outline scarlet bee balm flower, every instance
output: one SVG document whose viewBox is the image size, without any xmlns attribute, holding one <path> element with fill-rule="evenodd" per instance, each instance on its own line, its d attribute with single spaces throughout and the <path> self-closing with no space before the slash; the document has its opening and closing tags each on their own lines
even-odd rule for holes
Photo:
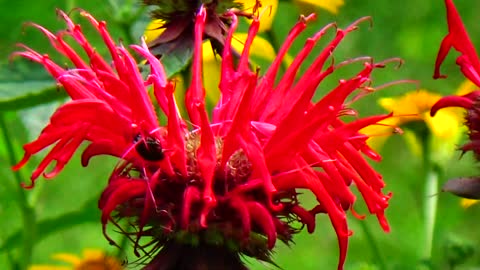
<svg viewBox="0 0 480 270">
<path fill-rule="evenodd" d="M 305 225 L 310 233 L 315 232 L 315 214 L 324 213 L 328 215 L 337 234 L 340 250 L 338 269 L 343 269 L 350 234 L 346 219 L 346 211 L 351 208 L 357 199 L 349 188 L 353 183 L 364 199 L 370 213 L 375 214 L 384 230 L 389 230 L 384 213 L 391 195 L 382 193 L 384 183 L 381 176 L 366 161 L 363 154 L 378 162 L 381 158 L 366 145 L 367 136 L 360 134 L 359 130 L 391 116 L 381 115 L 354 119 L 347 123 L 340 119 L 355 112 L 344 104 L 356 90 L 360 96 L 372 90 L 370 76 L 373 70 L 383 67 L 385 63 L 365 62 L 362 69 L 350 78 L 341 80 L 333 90 L 317 102 L 311 102 L 318 85 L 339 67 L 359 60 L 349 60 L 336 66 L 329 59 L 337 45 L 366 18 L 361 19 L 343 30 L 337 29 L 334 37 L 301 77 L 297 72 L 317 42 L 334 24 L 328 25 L 308 40 L 282 78 L 276 83 L 277 74 L 284 57 L 293 42 L 314 16 L 303 17 L 291 30 L 272 65 L 262 77 L 250 69 L 248 56 L 251 43 L 259 28 L 258 18 L 253 19 L 245 46 L 237 65 L 232 54 L 231 43 L 237 24 L 236 16 L 231 12 L 232 26 L 226 38 L 219 88 L 221 98 L 211 114 L 211 121 L 205 106 L 205 91 L 202 85 L 202 36 L 206 13 L 203 8 L 196 14 L 194 52 L 191 83 L 185 98 L 189 121 L 183 118 L 178 110 L 174 96 L 174 83 L 167 79 L 161 63 L 149 51 L 145 43 L 130 47 L 149 62 L 150 73 L 145 79 L 141 76 L 134 59 L 124 47 L 116 45 L 106 30 L 106 22 L 98 22 L 89 13 L 81 12 L 101 35 L 112 57 L 113 67 L 97 53 L 84 36 L 79 26 L 74 24 L 66 14 L 59 11 L 60 16 L 67 22 L 68 30 L 55 34 L 35 24 L 48 38 L 54 48 L 71 60 L 75 68 L 65 69 L 54 63 L 50 58 L 22 45 L 25 51 L 14 53 L 42 64 L 73 99 L 57 109 L 38 139 L 24 146 L 25 157 L 14 169 L 22 167 L 32 155 L 49 146 L 54 146 L 33 173 L 31 186 L 41 174 L 50 179 L 60 172 L 82 142 L 90 142 L 82 155 L 82 163 L 85 167 L 92 156 L 105 154 L 120 158 L 99 201 L 104 231 L 109 221 L 118 226 L 118 220 L 128 218 L 138 228 L 133 239 L 137 255 L 158 252 L 146 269 L 155 269 L 161 265 L 168 269 L 180 269 L 187 256 L 193 266 L 203 264 L 224 269 L 245 269 L 240 260 L 239 253 L 267 261 L 277 239 L 289 244 L 294 233 L 300 230 L 295 224 Z M 297 198 L 301 190 L 313 192 L 318 204 L 311 210 L 305 209 Z M 166 126 L 159 125 L 147 86 L 153 86 L 153 93 L 161 111 L 169 119 Z M 85 51 L 90 62 L 85 62 L 63 39 L 70 35 Z M 52 162 L 56 163 L 52 171 L 44 172 Z"/>
<path fill-rule="evenodd" d="M 461 53 L 456 62 L 459 65 L 463 75 L 478 87 L 480 87 L 480 59 L 467 33 L 459 14 L 451 0 L 445 0 L 447 11 L 447 17 L 449 33 L 443 40 L 435 64 L 434 78 L 444 78 L 445 76 L 440 74 L 440 67 L 449 51 L 452 47 Z M 431 115 L 435 115 L 438 110 L 447 107 L 464 107 L 467 111 L 465 116 L 466 124 L 469 130 L 469 136 L 471 141 L 460 149 L 464 151 L 473 151 L 477 159 L 480 159 L 480 96 L 480 91 L 477 90 L 462 96 L 451 96 L 445 97 L 438 101 L 432 108 Z"/>
</svg>

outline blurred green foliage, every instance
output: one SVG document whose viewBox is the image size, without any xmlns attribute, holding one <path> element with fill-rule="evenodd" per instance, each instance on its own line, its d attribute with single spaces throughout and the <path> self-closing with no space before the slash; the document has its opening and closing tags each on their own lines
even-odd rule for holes
<svg viewBox="0 0 480 270">
<path fill-rule="evenodd" d="M 42 52 L 55 54 L 44 37 L 36 30 L 23 24 L 30 20 L 53 30 L 63 29 L 63 23 L 55 16 L 55 8 L 70 10 L 74 7 L 79 7 L 106 21 L 113 36 L 126 42 L 138 41 L 148 20 L 146 13 L 135 1 L 119 0 L 103 1 L 85 0 L 76 2 L 55 0 L 33 1 L 20 0 L 16 1 L 0 1 L 2 20 L 0 27 L 0 115 L 14 149 L 10 153 L 4 135 L 0 147 L 0 174 L 2 181 L 0 188 L 0 265 L 2 269 L 16 268 L 12 261 L 22 261 L 25 254 L 21 247 L 25 241 L 35 241 L 32 263 L 52 263 L 50 255 L 60 252 L 80 253 L 83 248 L 102 248 L 113 254 L 119 253 L 116 248 L 109 247 L 101 232 L 100 213 L 95 203 L 116 160 L 106 158 L 95 158 L 88 169 L 81 168 L 78 157 L 74 158 L 60 175 L 52 181 L 39 180 L 33 190 L 20 189 L 18 179 L 10 169 L 12 152 L 18 162 L 22 155 L 21 146 L 37 136 L 51 113 L 65 96 L 55 88 L 54 83 L 40 67 L 19 59 L 9 60 L 9 54 L 15 50 L 15 43 L 21 42 Z M 361 221 L 351 217 L 350 226 L 354 234 L 350 239 L 350 246 L 345 269 L 478 269 L 480 263 L 478 218 L 480 214 L 480 206 L 462 209 L 457 198 L 447 194 L 430 194 L 439 197 L 437 220 L 433 243 L 433 256 L 431 262 L 422 259 L 423 231 L 423 205 L 428 198 L 424 192 L 422 161 L 409 152 L 402 137 L 396 136 L 390 139 L 381 151 L 384 158 L 382 163 L 374 165 L 384 176 L 387 191 L 394 192 L 386 215 L 391 225 L 391 233 L 383 233 L 373 216 Z M 448 80 L 432 80 L 433 65 L 440 42 L 446 32 L 445 8 L 441 0 L 368 1 L 348 0 L 336 16 L 320 10 L 318 18 L 294 44 L 293 53 L 301 48 L 305 39 L 326 24 L 335 20 L 341 28 L 364 16 L 372 16 L 373 28 L 365 23 L 355 32 L 349 35 L 335 54 L 335 61 L 369 55 L 378 60 L 394 57 L 401 57 L 405 62 L 401 68 L 377 73 L 374 85 L 401 79 L 419 80 L 419 87 L 446 94 L 453 92 L 463 79 L 451 54 L 448 58 L 442 72 L 450 75 Z M 294 246 L 288 247 L 278 244 L 274 260 L 284 269 L 335 269 L 339 257 L 335 234 L 326 215 L 317 219 L 318 226 L 314 234 L 310 235 L 305 232 L 296 237 Z M 480 45 L 480 28 L 479 20 L 480 1 L 455 0 L 475 45 Z M 291 2 L 282 1 L 272 29 L 276 41 L 282 40 L 299 15 Z M 379 91 L 355 104 L 362 116 L 383 111 L 375 104 L 378 97 L 399 95 L 418 86 L 405 84 Z M 474 162 L 469 154 L 458 161 L 459 153 L 443 171 L 441 182 L 454 176 L 474 174 Z M 38 225 L 36 231 L 22 222 L 22 209 L 30 206 Z M 22 179 L 26 179 L 39 160 L 40 155 L 18 173 Z M 99 45 L 101 39 L 90 28 L 85 27 L 86 35 Z M 274 268 L 249 260 L 253 269 Z M 356 212 L 365 213 L 365 207 L 357 206 Z M 135 269 L 135 258 L 132 254 L 129 259 Z M 39 94 L 44 89 L 48 89 L 47 95 Z M 29 235 L 32 239 L 24 239 L 24 235 Z M 106 49 L 98 46 L 99 52 Z M 73 11 L 73 17 L 80 17 Z"/>
</svg>

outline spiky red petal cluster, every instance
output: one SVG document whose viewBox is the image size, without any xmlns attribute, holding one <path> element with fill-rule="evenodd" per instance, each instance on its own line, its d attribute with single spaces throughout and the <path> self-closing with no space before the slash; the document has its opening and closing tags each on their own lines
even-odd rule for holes
<svg viewBox="0 0 480 270">
<path fill-rule="evenodd" d="M 462 54 L 455 60 L 465 77 L 475 84 L 478 87 L 480 87 L 480 60 L 476 51 L 469 37 L 459 14 L 451 0 L 445 0 L 447 15 L 448 28 L 449 32 L 442 42 L 438 54 L 435 65 L 434 78 L 446 77 L 440 74 L 440 67 L 449 51 L 452 47 Z M 431 112 L 432 117 L 439 110 L 446 107 L 461 107 L 467 110 L 465 117 L 466 122 L 469 132 L 470 142 L 460 148 L 463 151 L 473 151 L 478 160 L 480 157 L 480 91 L 477 90 L 462 96 L 448 96 L 441 99 L 432 107 Z"/>
<path fill-rule="evenodd" d="M 97 54 L 79 29 L 63 12 L 59 12 L 68 24 L 68 30 L 55 35 L 35 24 L 49 39 L 52 45 L 75 64 L 75 69 L 63 69 L 48 58 L 24 46 L 26 50 L 15 54 L 41 63 L 65 89 L 72 99 L 56 111 L 38 139 L 25 146 L 25 157 L 16 168 L 21 167 L 34 154 L 50 145 L 54 145 L 32 176 L 33 181 L 44 172 L 44 177 L 53 177 L 58 173 L 83 141 L 90 143 L 82 156 L 82 164 L 86 166 L 90 157 L 100 154 L 116 155 L 122 160 L 112 174 L 99 202 L 104 227 L 118 218 L 132 217 L 137 221 L 136 245 L 141 236 L 150 236 L 160 245 L 182 231 L 201 234 L 211 229 L 242 243 L 244 253 L 262 258 L 251 249 L 252 233 L 266 237 L 265 247 L 272 250 L 277 238 L 287 241 L 293 232 L 292 218 L 306 225 L 309 232 L 314 232 L 316 213 L 327 213 L 338 236 L 340 250 L 339 269 L 343 267 L 347 249 L 349 232 L 345 212 L 353 206 L 357 198 L 349 188 L 353 183 L 362 195 L 370 212 L 376 215 L 385 232 L 389 230 L 384 214 L 390 195 L 381 194 L 384 183 L 381 176 L 367 163 L 362 153 L 379 162 L 380 157 L 365 144 L 367 136 L 359 134 L 358 130 L 390 117 L 385 115 L 354 119 L 347 123 L 339 119 L 355 111 L 346 107 L 346 101 L 356 90 L 360 96 L 372 90 L 370 79 L 372 70 L 383 67 L 384 63 L 365 62 L 362 69 L 350 78 L 340 80 L 337 86 L 316 103 L 312 101 L 319 84 L 339 67 L 356 61 L 348 61 L 336 66 L 330 61 L 332 53 L 345 36 L 367 18 L 361 19 L 343 30 L 338 28 L 334 37 L 303 74 L 299 74 L 299 68 L 326 31 L 336 27 L 331 23 L 309 39 L 280 80 L 276 83 L 280 65 L 293 42 L 314 16 L 303 18 L 294 26 L 271 66 L 261 78 L 249 66 L 249 51 L 259 26 L 258 19 L 253 20 L 238 64 L 234 64 L 231 43 L 237 24 L 236 16 L 231 13 L 232 25 L 227 35 L 223 54 L 220 86 L 221 98 L 211 114 L 211 121 L 205 106 L 205 92 L 202 82 L 202 35 L 205 22 L 205 10 L 201 8 L 196 16 L 194 53 L 191 84 L 184 100 L 191 125 L 190 129 L 177 108 L 172 83 L 167 80 L 161 64 L 144 45 L 130 47 L 148 61 L 151 70 L 146 80 L 141 77 L 135 61 L 125 48 L 116 46 L 107 32 L 104 22 L 98 22 L 88 13 L 82 12 L 103 38 L 113 60 L 113 68 Z M 311 190 L 319 203 L 309 212 L 297 200 L 297 190 Z M 153 85 L 153 93 L 163 114 L 167 115 L 167 126 L 159 126 L 155 112 L 147 91 L 149 85 Z M 64 40 L 64 36 L 70 36 L 83 47 L 90 61 L 86 64 Z M 45 173 L 46 166 L 55 161 L 56 165 L 52 172 Z"/>
</svg>

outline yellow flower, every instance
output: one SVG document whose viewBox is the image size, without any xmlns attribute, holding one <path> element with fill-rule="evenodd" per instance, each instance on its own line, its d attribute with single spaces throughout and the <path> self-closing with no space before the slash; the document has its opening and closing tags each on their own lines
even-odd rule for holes
<svg viewBox="0 0 480 270">
<path fill-rule="evenodd" d="M 53 259 L 67 263 L 70 266 L 41 265 L 34 265 L 29 267 L 29 270 L 123 270 L 124 268 L 121 263 L 116 258 L 106 255 L 103 251 L 87 249 L 83 251 L 82 258 L 75 255 L 66 253 L 59 253 L 52 256 Z"/>
<path fill-rule="evenodd" d="M 259 32 L 265 31 L 271 28 L 273 21 L 275 15 L 278 9 L 278 0 L 260 0 L 260 7 L 255 5 L 258 0 L 242 0 L 237 2 L 242 3 L 243 7 L 246 12 L 253 12 L 253 8 L 257 8 L 261 15 L 260 20 L 260 27 Z M 300 9 L 300 13 L 307 15 L 311 13 L 316 11 L 317 8 L 321 8 L 330 12 L 334 14 L 338 14 L 339 7 L 343 6 L 344 2 L 343 0 L 293 0 L 294 4 Z"/>
<path fill-rule="evenodd" d="M 265 0 L 259 1 L 259 6 L 256 0 L 243 0 L 237 1 L 243 5 L 243 11 L 253 13 L 255 8 L 259 12 L 260 16 L 260 24 L 259 33 L 268 30 L 272 27 L 273 20 L 278 8 L 278 0 Z M 219 85 L 220 63 L 221 59 L 214 54 L 211 48 L 210 42 L 208 40 L 204 42 L 203 51 L 203 69 L 207 71 L 203 74 L 211 74 L 204 78 L 204 83 L 207 93 L 218 93 L 212 90 Z M 252 44 L 250 52 L 253 62 L 257 59 L 269 62 L 273 61 L 276 55 L 275 50 L 271 44 L 265 39 L 257 35 Z M 337 13 L 340 6 L 343 5 L 343 0 L 321 0 L 317 1 L 309 0 L 295 0 L 294 2 L 301 10 L 307 7 L 319 7 L 333 13 Z M 165 21 L 158 19 L 150 22 L 145 31 L 144 38 L 147 43 L 156 39 L 164 30 L 163 25 Z M 247 33 L 236 33 L 232 45 L 236 51 L 241 52 L 247 37 Z M 182 86 L 184 85 L 180 76 L 177 76 L 177 88 L 176 95 L 183 95 L 185 90 Z M 215 104 L 218 96 L 207 95 L 210 104 Z M 287 66 L 292 62 L 292 58 L 287 54 L 285 57 L 285 63 Z M 314 11 L 310 10 L 307 13 Z"/>
<path fill-rule="evenodd" d="M 144 38 L 147 43 L 154 40 L 164 31 L 164 28 L 162 28 L 164 21 L 160 19 L 155 19 L 150 22 L 146 28 L 144 34 Z"/>
<path fill-rule="evenodd" d="M 256 0 L 243 0 L 238 2 L 242 3 L 243 9 L 247 12 L 253 13 L 255 8 L 257 8 L 261 15 L 260 18 L 260 25 L 259 32 L 265 31 L 271 28 L 273 20 L 278 8 L 278 0 L 264 0 L 260 1 L 260 6 L 256 6 Z"/>
<path fill-rule="evenodd" d="M 467 208 L 468 208 L 473 205 L 478 203 L 479 201 L 480 200 L 470 199 L 462 198 L 460 203 L 462 207 L 466 209 Z"/>
<path fill-rule="evenodd" d="M 343 6 L 344 2 L 343 0 L 294 0 L 294 3 L 299 7 L 302 12 L 305 11 L 309 11 L 314 7 L 319 7 L 328 11 L 334 14 L 337 14 L 340 7 Z"/>
<path fill-rule="evenodd" d="M 387 137 L 381 135 L 390 135 L 398 128 L 414 122 L 423 122 L 427 127 L 433 136 L 431 138 L 431 149 L 434 153 L 435 162 L 445 160 L 453 154 L 456 144 L 461 137 L 462 117 L 461 110 L 454 108 L 450 108 L 442 110 L 433 117 L 430 116 L 430 109 L 441 97 L 441 95 L 423 90 L 416 90 L 408 93 L 402 96 L 393 98 L 383 98 L 379 100 L 379 104 L 388 111 L 392 111 L 396 117 L 383 121 L 379 125 L 362 130 L 363 133 L 370 135 L 378 135 L 371 138 L 368 142 L 374 149 L 380 149 Z M 417 135 L 412 130 L 404 129 L 405 137 L 409 146 L 414 154 L 421 155 L 422 145 Z"/>
</svg>

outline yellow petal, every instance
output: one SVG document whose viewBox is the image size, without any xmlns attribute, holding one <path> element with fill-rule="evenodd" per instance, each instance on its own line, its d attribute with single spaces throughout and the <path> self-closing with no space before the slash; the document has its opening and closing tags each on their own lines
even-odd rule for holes
<svg viewBox="0 0 480 270">
<path fill-rule="evenodd" d="M 423 148 L 422 149 L 422 144 L 419 139 L 414 132 L 409 130 L 405 130 L 403 135 L 407 145 L 410 150 L 415 156 L 420 157 L 422 156 Z"/>
<path fill-rule="evenodd" d="M 398 118 L 394 117 L 395 118 L 389 118 L 382 121 L 375 125 L 371 125 L 364 128 L 359 132 L 368 136 L 367 144 L 372 148 L 377 151 L 381 149 L 388 138 L 388 137 L 394 133 L 398 124 Z"/>
<path fill-rule="evenodd" d="M 478 87 L 469 80 L 465 80 L 459 87 L 456 92 L 455 95 L 464 95 L 469 93 L 473 91 L 478 89 Z"/>
<path fill-rule="evenodd" d="M 425 90 L 421 89 L 421 90 L 412 91 L 405 94 L 401 96 L 392 98 L 383 98 L 379 100 L 379 104 L 384 108 L 389 111 L 393 111 L 397 114 L 420 114 L 424 112 L 429 111 L 432 106 L 441 98 L 441 95 L 434 93 L 429 92 Z"/>
<path fill-rule="evenodd" d="M 83 260 L 77 256 L 72 254 L 64 253 L 59 253 L 52 256 L 53 259 L 69 263 L 75 266 L 76 265 L 78 265 Z"/>
<path fill-rule="evenodd" d="M 270 43 L 265 39 L 259 36 L 256 36 L 253 41 L 250 50 L 250 56 L 256 57 L 270 61 L 273 61 L 276 55 L 274 49 Z M 243 52 L 244 45 L 248 35 L 247 33 L 237 33 L 232 40 L 232 45 L 235 50 L 239 52 Z"/>
<path fill-rule="evenodd" d="M 206 93 L 206 97 L 208 104 L 212 106 L 217 103 L 220 94 L 219 87 L 220 78 L 221 70 L 221 61 L 220 56 L 216 57 L 212 49 L 210 42 L 203 42 L 203 67 L 204 73 L 203 80 L 204 86 Z"/>
<path fill-rule="evenodd" d="M 395 117 L 383 123 L 388 124 L 392 124 L 395 126 L 400 126 L 412 121 L 423 121 L 428 127 L 434 135 L 433 142 L 433 151 L 440 151 L 436 154 L 446 157 L 450 156 L 452 152 L 447 149 L 454 149 L 456 144 L 460 138 L 462 121 L 462 116 L 458 109 L 454 108 L 447 108 L 440 110 L 433 119 L 430 115 L 430 109 L 441 97 L 441 95 L 423 90 L 411 91 L 399 97 L 382 98 L 378 101 L 381 106 L 388 111 L 392 111 Z M 418 138 L 414 138 L 414 134 L 407 133 L 405 137 L 409 146 L 414 154 L 419 154 L 421 150 L 419 145 Z M 382 146 L 383 142 L 378 143 L 379 139 L 372 138 L 368 144 L 376 150 Z M 370 128 L 369 132 L 376 132 Z M 376 128 L 383 128 L 379 126 Z"/>
<path fill-rule="evenodd" d="M 294 0 L 298 7 L 299 6 L 301 11 L 308 11 L 310 10 L 308 6 L 320 7 L 334 14 L 337 14 L 340 7 L 344 5 L 344 1 L 342 0 Z M 312 11 L 308 12 L 306 13 L 311 13 Z"/>
<path fill-rule="evenodd" d="M 95 260 L 102 259 L 105 257 L 105 253 L 103 251 L 94 249 L 85 249 L 83 252 L 83 259 L 86 260 L 90 260 L 88 259 Z"/>
<path fill-rule="evenodd" d="M 457 137 L 460 133 L 460 128 L 462 124 L 462 118 L 453 110 L 449 110 L 449 108 L 444 108 L 446 109 L 439 110 L 434 117 L 431 117 L 429 112 L 425 112 L 422 117 L 426 123 L 429 128 L 435 136 L 445 140 L 449 140 L 452 138 Z"/>
<path fill-rule="evenodd" d="M 144 38 L 147 43 L 154 40 L 163 33 L 164 29 L 165 28 L 160 28 L 163 26 L 164 22 L 163 20 L 158 19 L 150 22 L 148 26 L 146 28 L 144 34 Z"/>
<path fill-rule="evenodd" d="M 463 198 L 460 203 L 463 208 L 468 208 L 473 205 L 479 202 L 479 200 L 467 199 Z"/>
<path fill-rule="evenodd" d="M 260 24 L 259 33 L 270 29 L 272 25 L 274 17 L 277 11 L 278 7 L 278 0 L 260 0 L 261 6 L 258 10 L 260 14 Z M 237 2 L 243 3 L 243 7 L 246 12 L 252 13 L 254 12 L 253 8 L 254 8 L 256 4 L 256 0 L 242 0 Z"/>
<path fill-rule="evenodd" d="M 70 267 L 63 266 L 45 265 L 33 265 L 28 268 L 28 270 L 72 270 L 72 268 Z"/>
</svg>

